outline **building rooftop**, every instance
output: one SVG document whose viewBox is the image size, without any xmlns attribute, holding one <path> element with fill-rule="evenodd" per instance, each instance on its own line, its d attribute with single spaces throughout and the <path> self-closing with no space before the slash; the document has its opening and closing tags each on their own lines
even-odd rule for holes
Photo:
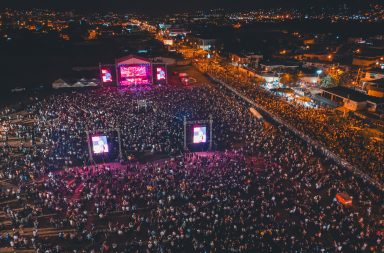
<svg viewBox="0 0 384 253">
<path fill-rule="evenodd" d="M 268 66 L 297 66 L 297 67 L 301 65 L 301 63 L 297 61 L 285 61 L 281 60 L 281 61 L 276 60 L 273 60 L 269 61 L 265 61 L 261 63 L 261 65 Z"/>
<path fill-rule="evenodd" d="M 374 73 L 384 74 L 384 68 L 372 68 L 369 70 L 367 70 L 367 72 Z"/>
<path fill-rule="evenodd" d="M 322 89 L 327 92 L 332 93 L 341 97 L 350 99 L 351 100 L 358 102 L 371 101 L 371 102 L 383 104 L 384 102 L 384 98 L 379 98 L 371 96 L 369 96 L 365 94 L 352 89 L 340 86 L 336 87 Z"/>
<path fill-rule="evenodd" d="M 374 57 L 379 57 L 384 55 L 384 49 L 380 49 L 374 48 L 368 47 L 370 48 L 365 48 L 361 49 L 361 53 L 360 55 L 356 55 L 356 57 L 362 58 L 367 57 L 365 58 Z"/>
<path fill-rule="evenodd" d="M 382 79 L 371 80 L 373 81 L 368 81 L 368 83 L 374 84 L 380 86 L 384 86 L 384 78 L 380 78 Z"/>
</svg>

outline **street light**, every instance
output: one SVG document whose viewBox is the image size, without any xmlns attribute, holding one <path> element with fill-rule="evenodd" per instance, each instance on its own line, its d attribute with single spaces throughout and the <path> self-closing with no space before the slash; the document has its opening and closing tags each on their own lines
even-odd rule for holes
<svg viewBox="0 0 384 253">
<path fill-rule="evenodd" d="M 316 71 L 317 75 L 318 82 L 319 80 L 320 82 L 320 77 L 319 79 L 320 73 L 321 75 L 323 71 L 320 69 Z"/>
</svg>

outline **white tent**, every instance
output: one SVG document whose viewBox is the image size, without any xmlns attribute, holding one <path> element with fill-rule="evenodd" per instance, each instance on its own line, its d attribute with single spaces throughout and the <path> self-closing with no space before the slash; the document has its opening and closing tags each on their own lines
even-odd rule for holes
<svg viewBox="0 0 384 253">
<path fill-rule="evenodd" d="M 79 81 L 74 84 L 73 85 L 72 87 L 84 87 L 85 85 L 81 82 Z"/>
<path fill-rule="evenodd" d="M 98 84 L 94 82 L 90 82 L 86 85 L 88 86 L 92 86 L 93 87 L 98 86 Z"/>
<path fill-rule="evenodd" d="M 70 83 L 68 83 L 62 79 L 59 79 L 57 80 L 52 83 L 52 88 L 56 89 L 67 88 L 77 88 L 90 87 L 94 87 L 98 86 L 97 78 L 96 81 L 87 81 L 87 79 L 83 78 L 82 79 L 74 83 L 68 84 Z"/>
<path fill-rule="evenodd" d="M 58 79 L 52 83 L 52 88 L 57 89 L 70 87 L 70 85 L 62 79 Z"/>
</svg>

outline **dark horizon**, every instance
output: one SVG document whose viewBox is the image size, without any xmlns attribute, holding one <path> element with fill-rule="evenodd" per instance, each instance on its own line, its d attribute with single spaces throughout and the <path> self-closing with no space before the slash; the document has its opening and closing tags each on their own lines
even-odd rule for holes
<svg viewBox="0 0 384 253">
<path fill-rule="evenodd" d="M 26 2 L 22 0 L 0 0 L 0 9 L 8 8 L 17 9 L 21 9 L 42 8 L 58 10 L 68 10 L 80 12 L 94 12 L 92 11 L 103 12 L 109 11 L 126 12 L 135 11 L 145 13 L 162 13 L 177 12 L 199 10 L 222 9 L 230 11 L 235 11 L 265 8 L 290 8 L 295 7 L 299 9 L 320 8 L 331 8 L 345 4 L 350 8 L 356 10 L 363 9 L 372 3 L 378 3 L 381 1 L 375 0 L 360 1 L 356 0 L 311 0 L 307 1 L 301 0 L 293 0 L 289 1 L 279 0 L 258 0 L 254 1 L 244 0 L 239 0 L 235 1 L 229 0 L 197 0 L 188 2 L 176 0 L 162 0 L 164 1 L 152 0 L 143 1 L 135 0 L 131 1 L 125 0 L 112 0 L 107 2 L 99 0 L 66 0 L 68 1 L 33 0 Z"/>
</svg>

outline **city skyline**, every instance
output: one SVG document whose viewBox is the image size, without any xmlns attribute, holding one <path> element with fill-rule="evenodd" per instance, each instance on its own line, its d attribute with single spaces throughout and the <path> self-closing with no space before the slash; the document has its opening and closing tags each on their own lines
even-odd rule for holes
<svg viewBox="0 0 384 253">
<path fill-rule="evenodd" d="M 293 0 L 289 1 L 279 0 L 274 0 L 270 1 L 264 0 L 258 0 L 254 1 L 244 0 L 235 1 L 229 0 L 224 0 L 220 1 L 214 0 L 204 0 L 188 1 L 168 0 L 158 1 L 154 0 L 138 1 L 113 0 L 107 2 L 99 0 L 94 1 L 88 0 L 75 1 L 75 0 L 62 1 L 34 0 L 26 2 L 21 0 L 2 0 L 0 3 L 0 8 L 15 8 L 19 9 L 40 8 L 50 8 L 60 10 L 75 10 L 84 12 L 91 11 L 137 11 L 149 13 L 169 12 L 178 11 L 205 10 L 222 8 L 230 11 L 256 9 L 261 8 L 290 8 L 294 7 L 299 9 L 322 8 L 330 8 L 336 6 L 343 6 L 355 9 L 363 9 L 372 3 L 380 3 L 379 0 L 358 1 L 356 0 L 312 0 L 308 1 L 300 0 Z"/>
</svg>

